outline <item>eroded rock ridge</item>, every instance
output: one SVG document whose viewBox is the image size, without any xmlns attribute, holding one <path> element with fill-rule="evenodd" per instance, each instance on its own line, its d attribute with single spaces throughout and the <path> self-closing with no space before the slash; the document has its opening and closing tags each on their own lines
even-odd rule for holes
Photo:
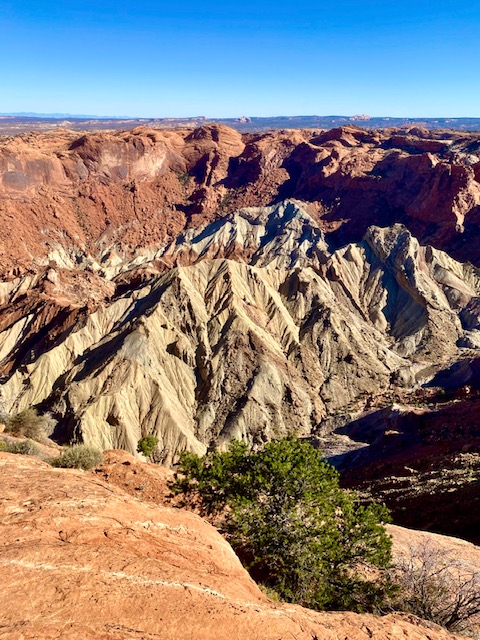
<svg viewBox="0 0 480 640">
<path fill-rule="evenodd" d="M 60 416 L 65 436 L 79 438 L 103 448 L 123 448 L 134 453 L 138 439 L 149 432 L 159 437 L 163 461 L 168 463 L 184 448 L 203 453 L 210 446 L 222 446 L 235 436 L 256 445 L 288 433 L 309 436 L 326 417 L 348 407 L 360 395 L 426 383 L 438 369 L 480 345 L 479 323 L 476 312 L 480 289 L 480 271 L 472 265 L 460 263 L 437 249 L 421 245 L 403 225 L 369 228 L 362 241 L 333 250 L 319 224 L 298 201 L 290 200 L 264 208 L 245 208 L 182 234 L 149 255 L 98 263 L 91 255 L 87 266 L 53 264 L 3 283 L 0 319 L 0 353 L 3 377 L 0 392 L 2 409 L 10 414 L 34 405 Z"/>
</svg>

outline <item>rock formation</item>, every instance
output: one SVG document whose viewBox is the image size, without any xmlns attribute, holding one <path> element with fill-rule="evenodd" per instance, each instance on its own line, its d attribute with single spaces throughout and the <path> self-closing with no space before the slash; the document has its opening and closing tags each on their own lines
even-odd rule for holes
<svg viewBox="0 0 480 640">
<path fill-rule="evenodd" d="M 299 130 L 242 135 L 222 125 L 207 125 L 194 130 L 154 131 L 142 127 L 128 132 L 27 134 L 0 139 L 0 219 L 3 231 L 0 246 L 0 410 L 10 414 L 32 405 L 54 412 L 61 425 L 56 437 L 81 439 L 104 448 L 120 447 L 134 453 L 138 439 L 149 432 L 158 435 L 162 460 L 168 464 L 185 447 L 200 453 L 240 436 L 255 445 L 293 431 L 301 436 L 319 432 L 326 417 L 350 411 L 358 399 L 427 383 L 436 373 L 480 348 L 480 272 L 473 264 L 458 262 L 438 246 L 478 263 L 475 243 L 467 243 L 479 212 L 479 135 L 412 130 L 367 131 L 351 125 L 329 131 Z"/>
<path fill-rule="evenodd" d="M 458 342 L 479 333 L 468 314 L 480 291 L 480 271 L 455 261 L 443 252 L 421 246 L 401 224 L 387 229 L 371 227 L 363 240 L 330 254 L 321 229 L 301 207 L 291 201 L 265 209 L 246 209 L 183 235 L 151 257 L 122 272 L 114 268 L 82 271 L 51 266 L 42 273 L 14 280 L 5 286 L 1 338 L 4 378 L 0 390 L 4 411 L 11 413 L 36 404 L 60 415 L 68 433 L 104 448 L 120 447 L 134 452 L 138 438 L 150 432 L 158 436 L 165 463 L 186 447 L 199 453 L 237 437 L 255 444 L 292 432 L 308 436 L 326 415 L 345 407 L 361 394 L 415 383 L 432 376 L 432 369 L 459 355 Z"/>
<path fill-rule="evenodd" d="M 0 453 L 0 467 L 2 482 L 2 502 L 0 507 L 2 611 L 0 625 L 0 637 L 10 640 L 84 639 L 121 640 L 127 638 L 148 640 L 197 638 L 203 640 L 225 636 L 226 630 L 234 630 L 236 637 L 243 640 L 288 638 L 332 640 L 340 637 L 350 640 L 373 638 L 377 640 L 446 640 L 454 637 L 435 625 L 421 622 L 413 616 L 395 614 L 382 617 L 349 613 L 316 613 L 297 606 L 270 602 L 250 578 L 229 546 L 214 528 L 193 514 L 133 498 L 111 483 L 103 483 L 98 474 L 69 470 L 53 469 L 43 462 L 22 456 Z M 131 461 L 121 455 L 116 463 L 128 469 Z M 137 496 L 141 496 L 143 487 L 138 487 Z M 110 455 L 110 465 L 115 464 L 115 458 Z"/>
<path fill-rule="evenodd" d="M 329 243 L 337 246 L 360 240 L 368 227 L 403 222 L 420 241 L 450 252 L 455 258 L 480 264 L 478 249 L 469 239 L 478 230 L 480 207 L 480 135 L 420 129 L 369 131 L 351 125 L 329 131 L 291 130 L 242 135 L 222 125 L 206 125 L 197 129 L 157 130 L 140 127 L 127 132 L 79 133 L 66 130 L 42 134 L 36 133 L 0 137 L 0 225 L 3 231 L 0 247 L 0 275 L 19 275 L 53 259 L 58 266 L 89 265 L 91 259 L 105 263 L 137 257 L 143 249 L 154 252 L 187 228 L 195 228 L 243 207 L 271 205 L 291 197 L 309 203 L 310 212 L 329 236 Z"/>
<path fill-rule="evenodd" d="M 451 513 L 455 503 L 478 500 L 478 376 L 480 340 L 480 253 L 474 239 L 480 224 L 480 135 L 418 129 L 373 131 L 351 125 L 330 131 L 302 130 L 243 135 L 219 124 L 194 129 L 80 134 L 70 131 L 0 138 L 0 417 L 33 406 L 58 418 L 57 441 L 82 440 L 103 449 L 120 448 L 134 454 L 138 439 L 152 433 L 160 439 L 156 457 L 169 466 L 185 448 L 200 453 L 240 437 L 255 446 L 290 433 L 316 439 L 346 469 L 345 482 L 369 489 L 389 502 L 399 520 L 412 509 L 417 519 L 408 524 L 439 529 L 434 511 L 468 537 L 479 522 L 471 517 L 463 530 Z M 145 472 L 125 454 L 110 454 L 96 475 L 54 470 L 40 462 L 1 453 L 4 531 L 0 570 L 8 591 L 0 632 L 5 638 L 172 638 L 221 636 L 225 628 L 237 628 L 239 638 L 447 638 L 447 634 L 399 616 L 374 619 L 347 614 L 326 616 L 268 602 L 215 531 L 194 516 L 140 502 L 132 496 L 153 500 L 165 483 L 165 471 Z"/>
<path fill-rule="evenodd" d="M 335 450 L 330 460 L 341 469 L 345 485 L 363 491 L 388 505 L 397 524 L 458 536 L 479 544 L 480 506 L 480 396 L 472 387 L 466 386 L 438 395 L 413 394 L 407 402 L 368 411 L 344 426 L 337 427 L 336 436 L 320 439 L 320 447 L 326 439 Z M 346 438 L 340 453 L 337 438 Z M 356 450 L 351 442 L 356 442 Z"/>
</svg>

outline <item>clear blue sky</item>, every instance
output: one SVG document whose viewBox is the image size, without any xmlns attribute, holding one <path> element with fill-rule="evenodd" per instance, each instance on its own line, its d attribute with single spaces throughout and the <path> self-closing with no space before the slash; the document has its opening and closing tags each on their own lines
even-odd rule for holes
<svg viewBox="0 0 480 640">
<path fill-rule="evenodd" d="M 282 6 L 268 0 L 174 2 L 105 0 L 0 0 L 0 112 L 26 111 L 157 117 L 202 115 L 224 117 L 247 115 L 321 115 L 366 113 L 379 116 L 480 116 L 480 0 L 413 0 L 293 0 Z"/>
</svg>

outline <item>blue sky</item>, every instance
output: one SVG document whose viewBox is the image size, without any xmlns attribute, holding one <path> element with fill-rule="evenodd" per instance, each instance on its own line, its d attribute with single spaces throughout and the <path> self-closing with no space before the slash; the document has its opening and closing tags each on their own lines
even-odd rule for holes
<svg viewBox="0 0 480 640">
<path fill-rule="evenodd" d="M 0 0 L 0 112 L 24 111 L 77 113 L 155 117 L 204 115 L 214 117 L 285 115 L 323 115 L 367 113 L 373 116 L 438 117 L 480 117 L 480 0 L 451 1 L 337 0 L 295 0 L 281 7 L 267 0 L 183 2 L 100 0 Z"/>
</svg>

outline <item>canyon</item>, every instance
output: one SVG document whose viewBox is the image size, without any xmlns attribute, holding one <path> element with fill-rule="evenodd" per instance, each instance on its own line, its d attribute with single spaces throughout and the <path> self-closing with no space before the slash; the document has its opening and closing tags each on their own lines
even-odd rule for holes
<svg viewBox="0 0 480 640">
<path fill-rule="evenodd" d="M 78 438 L 103 449 L 120 447 L 134 453 L 138 439 L 150 432 L 159 438 L 158 460 L 170 465 L 184 448 L 200 453 L 239 437 L 255 445 L 289 433 L 313 438 L 335 459 L 347 455 L 356 468 L 383 457 L 387 464 L 409 441 L 415 448 L 396 466 L 397 477 L 410 465 L 432 412 L 448 410 L 449 403 L 427 389 L 436 380 L 445 392 L 442 376 L 474 394 L 480 337 L 480 258 L 475 240 L 480 209 L 480 134 L 420 129 L 365 130 L 351 125 L 333 130 L 285 130 L 243 135 L 222 125 L 206 125 L 196 129 L 151 130 L 141 127 L 130 131 L 78 133 L 66 130 L 3 137 L 0 141 L 0 218 L 3 232 L 0 241 L 0 409 L 9 415 L 31 406 L 54 413 L 59 423 L 55 436 L 60 442 Z M 456 426 L 446 439 L 434 430 L 439 456 L 462 454 L 455 447 L 476 450 L 475 426 L 467 439 L 456 438 Z M 399 428 L 393 404 L 398 403 L 408 429 Z M 363 419 L 361 437 L 344 425 Z M 452 366 L 460 369 L 453 377 L 445 374 Z M 376 424 L 375 411 L 380 411 L 382 429 Z"/>
<path fill-rule="evenodd" d="M 82 134 L 67 130 L 2 137 L 0 144 L 0 166 L 2 181 L 0 188 L 0 221 L 2 226 L 1 275 L 10 277 L 51 260 L 62 266 L 91 267 L 97 262 L 107 265 L 122 261 L 126 270 L 129 259 L 146 256 L 175 240 L 186 229 L 199 227 L 245 207 L 265 207 L 291 198 L 306 202 L 308 212 L 326 233 L 329 245 L 335 248 L 360 240 L 370 225 L 383 227 L 401 221 L 422 244 L 431 244 L 462 261 L 479 262 L 478 250 L 470 239 L 478 229 L 480 157 L 480 134 L 427 130 L 415 127 L 404 130 L 364 130 L 352 125 L 331 130 L 281 130 L 258 134 L 243 134 L 218 124 L 194 129 L 153 130 L 141 127 L 125 132 L 93 132 Z"/>
<path fill-rule="evenodd" d="M 215 123 L 184 129 L 76 132 L 68 129 L 0 137 L 0 414 L 10 416 L 32 406 L 58 421 L 53 437 L 59 443 L 81 441 L 106 451 L 104 466 L 91 473 L 53 469 L 42 461 L 2 453 L 4 549 L 0 566 L 11 605 L 0 632 L 4 638 L 109 638 L 214 637 L 227 625 L 239 624 L 238 637 L 361 638 L 447 638 L 449 634 L 398 613 L 381 618 L 348 614 L 321 614 L 269 601 L 248 576 L 226 542 L 198 516 L 174 509 L 164 496 L 169 470 L 184 449 L 201 454 L 240 438 L 256 449 L 269 440 L 292 434 L 311 440 L 341 472 L 344 484 L 387 503 L 397 524 L 463 537 L 478 544 L 480 461 L 480 252 L 477 241 L 480 222 L 480 133 L 416 128 L 373 130 L 350 124 L 332 130 L 304 129 L 243 133 Z M 152 433 L 159 439 L 155 457 L 164 467 L 136 461 L 137 440 Z M 397 549 L 426 534 L 391 528 Z M 480 563 L 472 544 L 444 539 L 445 548 L 454 547 Z M 135 609 L 121 607 L 131 589 L 142 605 Z M 24 603 L 25 584 L 35 597 Z M 80 617 L 65 620 L 65 607 Z M 52 597 L 43 598 L 41 582 Z"/>
<path fill-rule="evenodd" d="M 186 448 L 200 453 L 240 436 L 256 446 L 269 439 L 294 432 L 302 436 L 319 435 L 342 414 L 358 413 L 381 394 L 396 399 L 407 389 L 419 389 L 458 360 L 475 360 L 480 341 L 478 245 L 474 241 L 480 208 L 480 135 L 418 129 L 374 131 L 351 126 L 328 131 L 290 130 L 244 135 L 220 125 L 206 125 L 194 130 L 102 132 L 79 134 L 71 131 L 4 137 L 0 146 L 1 186 L 0 387 L 1 410 L 10 414 L 34 405 L 60 419 L 59 439 L 77 438 L 105 449 L 120 447 L 133 453 L 139 437 L 151 432 L 160 439 L 160 460 L 168 465 Z"/>
</svg>

